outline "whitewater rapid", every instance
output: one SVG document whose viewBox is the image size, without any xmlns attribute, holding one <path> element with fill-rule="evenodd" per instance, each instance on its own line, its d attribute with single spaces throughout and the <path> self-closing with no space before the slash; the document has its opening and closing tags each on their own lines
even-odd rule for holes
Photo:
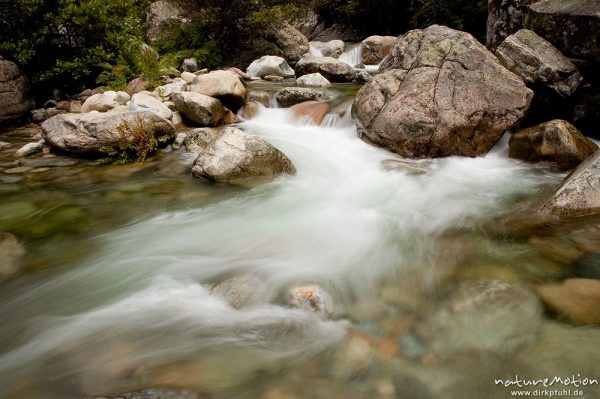
<svg viewBox="0 0 600 399">
<path fill-rule="evenodd" d="M 344 337 L 348 324 L 290 308 L 277 299 L 292 285 L 317 284 L 325 288 L 343 316 L 345 307 L 370 295 L 379 280 L 391 272 L 426 280 L 432 276 L 426 259 L 435 248 L 436 238 L 451 228 L 474 228 L 508 211 L 515 197 L 531 195 L 551 178 L 507 157 L 505 140 L 486 156 L 472 159 L 458 157 L 422 162 L 430 171 L 418 176 L 382 170 L 380 162 L 396 156 L 360 141 L 352 124 L 335 127 L 301 125 L 293 121 L 288 109 L 263 109 L 255 119 L 241 123 L 240 128 L 266 139 L 290 158 L 298 171 L 295 176 L 282 177 L 266 185 L 240 192 L 228 199 L 202 208 L 164 213 L 117 230 L 98 238 L 102 245 L 94 257 L 59 274 L 40 277 L 26 289 L 0 293 L 1 338 L 15 343 L 0 354 L 0 395 L 9 382 L 49 363 L 55 368 L 45 378 L 75 381 L 84 394 L 119 387 L 119 380 L 101 370 L 115 370 L 112 360 L 101 356 L 118 342 L 135 346 L 127 362 L 155 366 L 188 356 L 217 350 L 252 351 L 264 364 L 275 359 L 294 359 L 328 349 Z M 264 305 L 237 310 L 209 292 L 212 283 L 240 273 L 259 277 Z"/>
</svg>

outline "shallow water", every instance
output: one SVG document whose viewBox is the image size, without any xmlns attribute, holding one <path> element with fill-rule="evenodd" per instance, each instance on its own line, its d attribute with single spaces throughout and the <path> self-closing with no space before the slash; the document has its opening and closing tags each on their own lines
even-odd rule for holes
<svg viewBox="0 0 600 399">
<path fill-rule="evenodd" d="M 575 328 L 554 321 L 543 313 L 533 294 L 515 309 L 501 306 L 488 311 L 490 318 L 475 309 L 445 318 L 447 296 L 459 283 L 489 277 L 525 286 L 569 275 L 569 266 L 582 255 L 582 248 L 598 250 L 598 220 L 565 226 L 531 226 L 527 214 L 564 176 L 508 159 L 505 140 L 484 158 L 457 158 L 421 162 L 429 171 L 423 176 L 382 170 L 381 161 L 396 158 L 359 140 L 354 126 L 306 126 L 292 120 L 288 109 L 265 109 L 253 120 L 239 124 L 241 128 L 262 137 L 287 154 L 299 172 L 253 189 L 205 185 L 188 176 L 193 156 L 180 152 L 162 153 L 146 164 L 99 166 L 87 162 L 61 169 L 64 176 L 49 170 L 15 184 L 15 189 L 1 194 L 0 230 L 16 233 L 27 245 L 32 259 L 31 272 L 0 286 L 0 397 L 70 398 L 130 391 L 143 387 L 185 387 L 216 398 L 500 398 L 510 396 L 493 380 L 521 373 L 532 377 L 571 375 L 573 372 L 597 378 L 600 350 L 598 328 Z M 290 288 L 314 284 L 328 293 L 327 316 L 289 307 L 286 295 Z M 210 290 L 217 283 L 241 276 L 248 279 L 254 299 L 253 305 L 237 309 Z M 44 173 L 56 173 L 56 177 L 44 180 Z M 589 398 L 600 392 L 586 389 Z"/>
</svg>

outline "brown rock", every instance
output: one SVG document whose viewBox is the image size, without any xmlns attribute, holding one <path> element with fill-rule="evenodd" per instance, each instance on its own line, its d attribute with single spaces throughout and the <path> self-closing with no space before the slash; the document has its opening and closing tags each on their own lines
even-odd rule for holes
<svg viewBox="0 0 600 399">
<path fill-rule="evenodd" d="M 150 83 L 148 79 L 144 78 L 136 78 L 129 82 L 127 86 L 127 92 L 131 95 L 138 93 L 147 89 Z"/>
<path fill-rule="evenodd" d="M 366 65 L 379 65 L 389 53 L 396 43 L 398 38 L 394 36 L 370 36 L 362 42 L 363 63 Z"/>
<path fill-rule="evenodd" d="M 310 101 L 295 105 L 290 108 L 295 119 L 301 121 L 308 121 L 313 124 L 320 125 L 323 119 L 329 110 L 329 104 L 322 102 L 318 102 Z"/>
<path fill-rule="evenodd" d="M 537 287 L 538 294 L 545 305 L 554 311 L 561 317 L 574 324 L 579 325 L 596 325 L 600 324 L 600 280 L 590 279 L 568 279 L 560 284 L 544 285 Z"/>
<path fill-rule="evenodd" d="M 593 142 L 587 138 L 576 128 L 568 122 L 561 120 L 554 120 L 537 126 L 522 130 L 511 136 L 509 143 L 509 157 L 531 162 L 552 162 L 564 169 L 569 169 L 574 168 L 598 150 L 598 146 Z"/>
</svg>

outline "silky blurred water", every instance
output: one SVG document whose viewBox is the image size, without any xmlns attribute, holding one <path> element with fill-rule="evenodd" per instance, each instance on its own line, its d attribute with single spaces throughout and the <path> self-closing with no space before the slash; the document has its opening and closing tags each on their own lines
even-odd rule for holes
<svg viewBox="0 0 600 399">
<path fill-rule="evenodd" d="M 457 355 L 452 362 L 429 365 L 407 354 L 420 352 L 418 338 L 398 333 L 394 338 L 404 352 L 372 365 L 364 377 L 343 374 L 335 364 L 341 350 L 357 332 L 374 337 L 385 336 L 410 308 L 411 319 L 436 303 L 436 292 L 467 278 L 496 277 L 523 282 L 552 279 L 568 261 L 547 261 L 526 239 L 510 237 L 509 228 L 542 192 L 560 183 L 561 175 L 508 159 L 506 139 L 485 157 L 471 159 L 458 157 L 420 162 L 429 171 L 421 175 L 383 169 L 380 162 L 396 156 L 361 142 L 349 120 L 325 126 L 299 125 L 287 109 L 263 109 L 257 117 L 238 126 L 267 140 L 291 158 L 298 172 L 253 189 L 218 187 L 201 188 L 203 183 L 191 180 L 187 169 L 194 157 L 167 153 L 168 164 L 181 163 L 183 171 L 160 174 L 160 161 L 134 181 L 142 187 L 134 188 L 117 203 L 112 220 L 123 219 L 124 225 L 103 226 L 86 238 L 90 249 L 59 266 L 29 274 L 0 288 L 0 397 L 64 398 L 106 394 L 154 386 L 189 388 L 218 397 L 273 397 L 273 389 L 286 397 L 385 397 L 386 377 L 395 383 L 395 397 L 427 397 L 424 393 L 409 395 L 420 383 L 428 388 L 430 397 L 480 398 L 493 384 L 467 375 L 482 371 L 476 360 L 487 362 L 488 377 L 511 364 L 533 373 L 568 371 L 567 364 L 584 371 L 598 365 L 597 329 L 574 331 L 539 316 L 538 340 L 551 346 L 555 337 L 579 337 L 569 346 L 570 355 L 551 355 L 552 347 L 536 348 L 534 338 L 517 352 L 527 360 L 521 360 L 507 344 L 503 359 L 503 342 L 494 343 L 494 354 L 478 352 Z M 290 287 L 315 284 L 328 293 L 332 310 L 328 317 L 288 306 L 284 298 Z M 211 287 L 234 276 L 250 276 L 259 303 L 238 310 L 210 291 Z M 160 179 L 185 183 L 157 191 L 166 199 L 161 205 L 149 197 L 128 205 L 124 204 L 145 192 L 144 184 Z M 403 394 L 396 377 L 409 374 L 412 384 Z M 466 325 L 457 329 L 467 343 L 475 332 Z M 107 204 L 91 201 L 88 206 L 93 209 Z M 453 346 L 440 340 L 437 350 Z M 62 256 L 49 250 L 49 258 Z M 178 198 L 169 206 L 169 196 Z"/>
</svg>

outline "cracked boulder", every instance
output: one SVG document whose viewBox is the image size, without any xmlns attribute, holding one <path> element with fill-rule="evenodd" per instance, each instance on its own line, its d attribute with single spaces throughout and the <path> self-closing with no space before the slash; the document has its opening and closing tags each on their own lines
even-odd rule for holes
<svg viewBox="0 0 600 399">
<path fill-rule="evenodd" d="M 544 217 L 552 217 L 567 218 L 593 215 L 600 213 L 600 151 L 596 151 L 593 155 L 580 164 L 578 168 L 565 179 L 560 187 L 552 197 L 542 207 L 539 212 Z"/>
<path fill-rule="evenodd" d="M 359 91 L 353 104 L 352 113 L 357 124 L 360 137 L 364 140 L 408 158 L 431 158 L 457 155 L 473 157 L 486 154 L 499 140 L 504 132 L 520 120 L 529 108 L 533 93 L 520 78 L 501 65 L 495 56 L 469 34 L 441 26 L 434 25 L 422 30 L 414 30 L 399 38 L 397 43 L 382 64 L 381 73 Z"/>
<path fill-rule="evenodd" d="M 192 175 L 197 178 L 211 182 L 242 183 L 250 181 L 268 181 L 281 174 L 295 174 L 295 167 L 287 156 L 263 139 L 259 137 L 248 134 L 241 130 L 233 127 L 227 127 L 217 139 L 211 142 L 205 150 L 199 154 L 194 163 L 192 170 Z"/>
</svg>

